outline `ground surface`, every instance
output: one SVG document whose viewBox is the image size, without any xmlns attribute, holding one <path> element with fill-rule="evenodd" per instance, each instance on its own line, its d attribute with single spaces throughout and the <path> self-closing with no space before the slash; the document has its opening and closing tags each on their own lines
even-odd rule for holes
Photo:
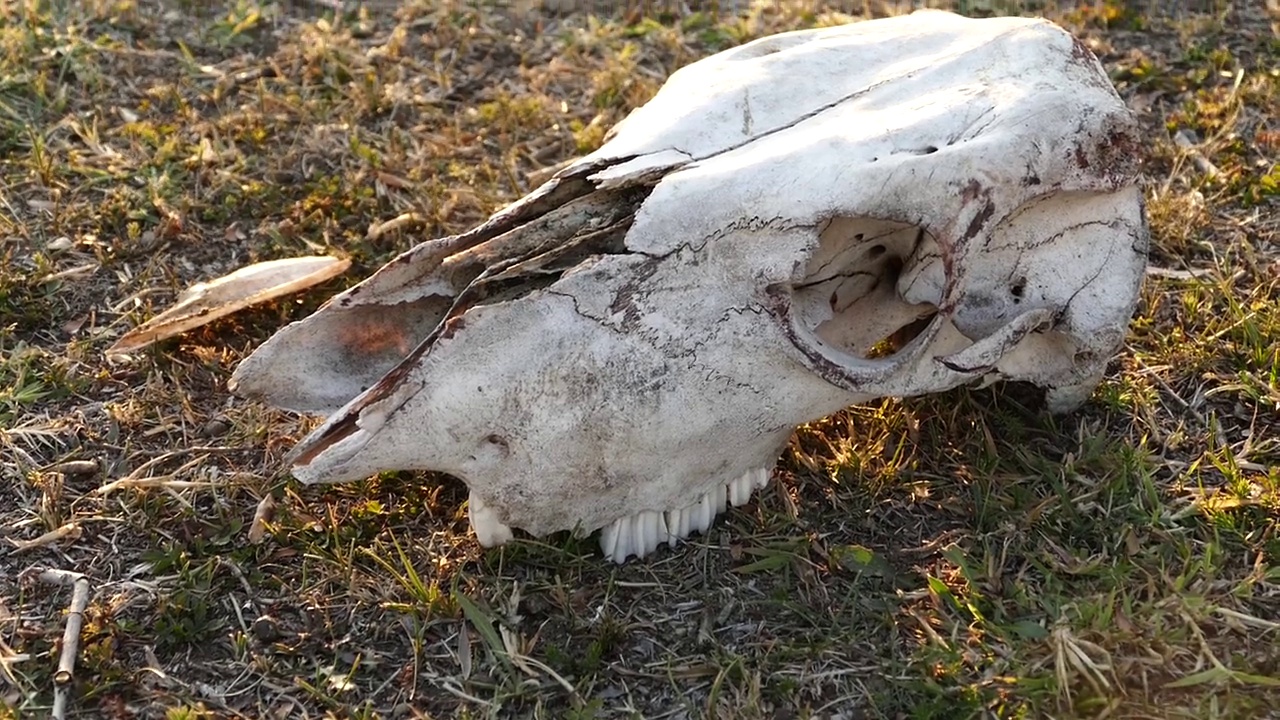
<svg viewBox="0 0 1280 720">
<path fill-rule="evenodd" d="M 343 487 L 305 488 L 275 476 L 281 454 L 314 422 L 237 401 L 224 388 L 236 361 L 280 327 L 416 241 L 467 228 L 535 185 L 538 170 L 596 147 L 610 126 L 651 95 L 669 72 L 704 54 L 770 32 L 850 19 L 800 2 L 757 6 L 737 17 L 637 12 L 558 15 L 543 7 L 473 9 L 445 2 L 378 3 L 336 17 L 329 2 L 297 4 L 11 0 L 0 5 L 0 718 L 47 716 L 70 591 L 30 580 L 32 567 L 85 572 L 92 587 L 75 673 L 73 710 L 98 717 L 498 717 L 953 718 L 982 717 L 1251 718 L 1280 717 L 1280 170 L 1280 42 L 1262 8 L 1190 14 L 1170 22 L 1103 7 L 1054 14 L 1088 40 L 1150 132 L 1145 184 L 1154 234 L 1150 277 L 1125 351 L 1085 410 L 1055 421 L 1016 389 L 962 390 L 940 398 L 876 404 L 800 429 L 769 491 L 720 519 L 709 536 L 619 568 L 602 562 L 593 542 L 554 538 L 482 553 L 468 532 L 460 482 L 400 473 Z M 352 272 L 314 291 L 232 317 L 113 364 L 102 353 L 123 332 L 167 307 L 184 287 L 251 262 L 321 251 L 352 256 Z M 409 211 L 417 219 L 371 240 L 368 229 Z"/>
</svg>

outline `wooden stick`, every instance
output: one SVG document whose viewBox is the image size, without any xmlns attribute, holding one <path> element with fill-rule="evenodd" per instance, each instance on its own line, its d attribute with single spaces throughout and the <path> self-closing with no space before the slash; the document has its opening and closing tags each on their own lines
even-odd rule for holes
<svg viewBox="0 0 1280 720">
<path fill-rule="evenodd" d="M 90 586 L 88 577 L 80 573 L 55 569 L 34 570 L 30 572 L 42 583 L 65 586 L 70 584 L 73 589 L 72 599 L 68 609 L 57 670 L 54 676 L 54 700 L 51 717 L 55 720 L 65 720 L 79 644 L 85 609 L 88 603 Z"/>
<path fill-rule="evenodd" d="M 78 539 L 82 533 L 79 523 L 71 522 L 31 540 L 24 541 L 9 539 L 9 541 L 14 547 L 10 554 L 16 554 L 55 543 L 67 539 Z"/>
</svg>

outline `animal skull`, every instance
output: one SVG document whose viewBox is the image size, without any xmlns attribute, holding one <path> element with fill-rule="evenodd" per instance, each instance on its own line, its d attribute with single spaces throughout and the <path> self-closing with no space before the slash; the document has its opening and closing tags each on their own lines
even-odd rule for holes
<svg viewBox="0 0 1280 720">
<path fill-rule="evenodd" d="M 1148 235 L 1140 192 L 1133 183 L 1137 127 L 1092 52 L 1048 21 L 1016 18 L 972 20 L 938 10 L 767 37 L 704 59 L 674 73 L 653 100 L 627 117 L 599 149 L 468 233 L 421 243 L 304 320 L 282 329 L 237 368 L 232 389 L 294 411 L 330 416 L 291 453 L 292 473 L 305 483 L 350 481 L 392 468 L 445 471 L 468 483 L 473 526 L 482 545 L 501 544 L 517 527 L 535 535 L 603 529 L 601 547 L 616 563 L 706 529 L 727 503 L 741 504 L 763 484 L 796 426 L 875 398 L 935 393 L 977 380 L 1018 379 L 1046 388 L 1050 411 L 1068 411 L 1086 400 L 1123 338 L 1142 278 Z"/>
</svg>

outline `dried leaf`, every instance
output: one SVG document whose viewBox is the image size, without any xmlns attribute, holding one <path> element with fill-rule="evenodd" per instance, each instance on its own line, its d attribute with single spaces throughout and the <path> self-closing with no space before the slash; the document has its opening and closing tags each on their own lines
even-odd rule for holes
<svg viewBox="0 0 1280 720">
<path fill-rule="evenodd" d="M 91 315 L 85 314 L 63 323 L 62 328 L 63 332 L 71 336 L 75 336 L 84 326 L 89 319 Z"/>
<path fill-rule="evenodd" d="M 511 667 L 504 643 L 487 615 L 471 598 L 459 591 L 454 591 L 454 599 L 462 610 L 465 617 L 477 631 L 497 659 L 510 671 Z"/>
<path fill-rule="evenodd" d="M 260 544 L 265 538 L 267 525 L 270 521 L 274 513 L 275 503 L 272 495 L 266 494 L 258 504 L 250 527 L 248 531 L 248 539 L 253 544 Z"/>
<path fill-rule="evenodd" d="M 460 669 L 460 675 L 463 680 L 469 679 L 472 671 L 472 664 L 471 645 L 467 623 L 461 623 L 459 626 L 458 643 L 458 654 Z"/>
</svg>

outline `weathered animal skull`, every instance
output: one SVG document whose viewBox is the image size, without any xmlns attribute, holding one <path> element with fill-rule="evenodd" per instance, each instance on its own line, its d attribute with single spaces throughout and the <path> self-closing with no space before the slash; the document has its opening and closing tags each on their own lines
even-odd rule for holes
<svg viewBox="0 0 1280 720">
<path fill-rule="evenodd" d="M 349 481 L 389 469 L 430 469 L 458 476 L 469 485 L 472 524 L 483 545 L 503 543 L 517 527 L 535 535 L 602 529 L 603 552 L 617 562 L 708 528 L 715 515 L 762 486 L 796 426 L 877 397 L 931 394 L 977 380 L 1014 379 L 1045 387 L 1051 411 L 1071 410 L 1090 394 L 1123 338 L 1141 281 L 1148 238 L 1141 196 L 1134 184 L 1136 126 L 1092 53 L 1048 21 L 1013 18 L 973 20 L 937 11 L 772 36 L 712 56 L 675 72 L 652 101 L 621 122 L 604 146 L 470 232 L 417 245 L 307 318 L 280 331 L 236 370 L 236 391 L 295 411 L 330 415 L 291 455 L 293 475 L 308 483 Z"/>
</svg>

